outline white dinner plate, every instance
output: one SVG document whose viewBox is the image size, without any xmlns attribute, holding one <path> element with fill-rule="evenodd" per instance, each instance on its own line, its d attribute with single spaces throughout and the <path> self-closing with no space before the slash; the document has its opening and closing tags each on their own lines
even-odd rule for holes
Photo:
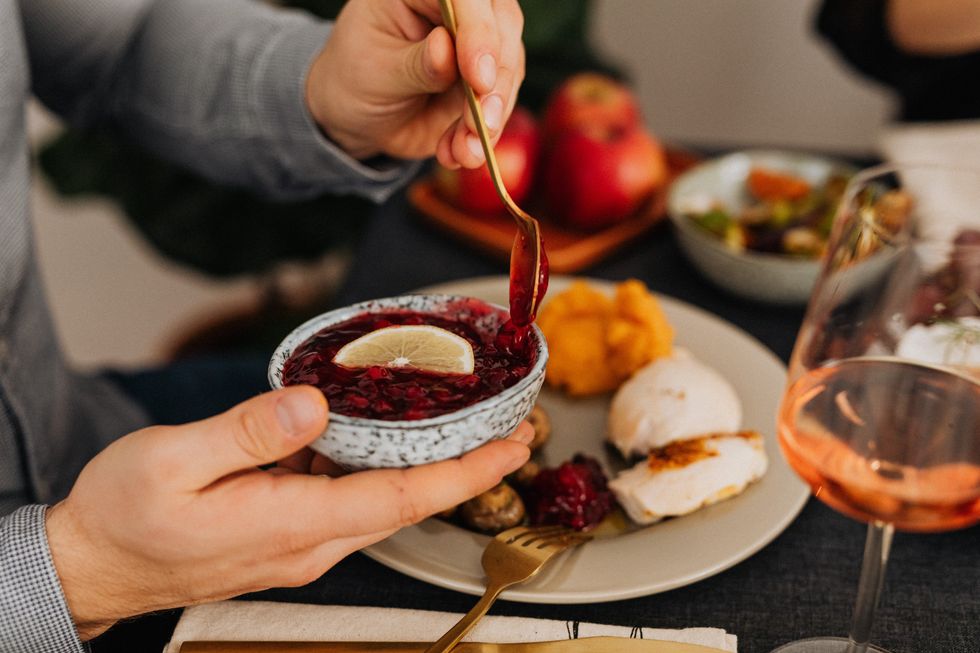
<svg viewBox="0 0 980 653">
<path fill-rule="evenodd" d="M 619 600 L 666 591 L 710 577 L 742 561 L 768 544 L 791 523 L 806 502 L 810 492 L 782 459 L 775 434 L 775 418 L 785 379 L 785 366 L 767 348 L 738 328 L 700 309 L 663 296 L 660 301 L 676 332 L 676 342 L 719 371 L 733 384 L 744 406 L 743 426 L 763 433 L 770 466 L 765 476 L 739 496 L 690 514 L 612 537 L 597 539 L 571 552 L 530 581 L 505 592 L 501 597 L 515 601 L 545 603 L 579 603 Z M 437 519 L 429 519 L 366 549 L 366 554 L 388 567 L 433 584 L 478 596 L 484 592 L 484 575 L 479 561 L 489 538 Z M 598 458 L 607 471 L 625 466 L 604 444 L 609 396 L 575 400 L 546 387 L 538 399 L 552 420 L 552 437 L 543 450 L 544 465 L 555 466 L 580 451 Z M 429 287 L 424 290 L 476 297 L 506 306 L 508 285 L 506 277 L 486 277 Z M 562 291 L 571 279 L 558 276 L 551 281 L 550 294 Z M 611 291 L 611 283 L 595 280 L 593 285 Z"/>
</svg>

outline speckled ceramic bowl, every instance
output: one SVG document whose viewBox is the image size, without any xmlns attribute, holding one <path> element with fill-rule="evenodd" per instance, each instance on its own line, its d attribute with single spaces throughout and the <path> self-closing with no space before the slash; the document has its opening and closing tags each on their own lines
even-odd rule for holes
<svg viewBox="0 0 980 653">
<path fill-rule="evenodd" d="M 413 466 L 456 457 L 488 441 L 508 436 L 531 411 L 543 382 L 548 353 L 544 338 L 537 326 L 532 326 L 532 336 L 536 349 L 536 361 L 526 377 L 497 395 L 450 413 L 426 419 L 393 421 L 355 417 L 332 413 L 327 430 L 311 444 L 311 448 L 350 470 Z M 285 362 L 296 348 L 322 329 L 365 313 L 379 312 L 412 311 L 459 319 L 464 317 L 483 333 L 495 333 L 508 316 L 507 309 L 471 298 L 443 295 L 408 295 L 369 301 L 325 313 L 304 323 L 287 336 L 273 353 L 268 372 L 269 382 L 274 389 L 282 388 L 282 371 Z"/>
</svg>

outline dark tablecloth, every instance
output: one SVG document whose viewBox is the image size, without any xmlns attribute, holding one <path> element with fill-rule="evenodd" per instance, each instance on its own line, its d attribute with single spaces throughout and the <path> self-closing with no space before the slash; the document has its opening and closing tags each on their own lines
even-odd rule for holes
<svg viewBox="0 0 980 653">
<path fill-rule="evenodd" d="M 769 546 L 731 569 L 689 586 L 654 595 L 617 602 L 568 605 L 528 604 L 500 601 L 490 613 L 653 627 L 715 626 L 738 635 L 740 653 L 764 653 L 789 640 L 820 635 L 847 635 L 863 548 L 865 527 L 839 515 L 812 499 L 794 522 Z M 896 536 L 873 640 L 896 653 L 924 652 L 973 653 L 980 651 L 980 526 L 956 533 Z M 426 226 L 408 210 L 403 197 L 398 197 L 371 216 L 367 233 L 356 253 L 353 267 L 335 302 L 338 306 L 365 299 L 393 295 L 438 282 L 506 272 L 504 263 L 487 258 Z M 683 259 L 668 228 L 662 227 L 584 274 L 611 280 L 639 278 L 655 290 L 712 311 L 752 334 L 786 361 L 803 314 L 802 309 L 778 309 L 738 300 L 708 285 Z M 266 591 L 248 598 L 314 603 L 404 607 L 464 612 L 476 601 L 473 597 L 424 583 L 389 569 L 360 554 L 354 554 L 307 587 Z M 118 626 L 95 648 L 96 652 L 136 650 L 127 645 L 132 633 L 151 630 L 164 642 L 173 626 L 177 612 Z M 658 565 L 656 550 L 651 550 L 648 565 Z"/>
</svg>

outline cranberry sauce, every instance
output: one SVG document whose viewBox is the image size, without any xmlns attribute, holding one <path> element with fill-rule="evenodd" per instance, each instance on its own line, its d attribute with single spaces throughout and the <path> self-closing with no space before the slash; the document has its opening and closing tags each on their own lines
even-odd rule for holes
<svg viewBox="0 0 980 653">
<path fill-rule="evenodd" d="M 514 385 L 528 374 L 536 359 L 536 352 L 523 337 L 518 343 L 506 338 L 506 346 L 502 346 L 495 337 L 483 336 L 470 324 L 448 318 L 412 312 L 386 312 L 361 315 L 322 330 L 300 345 L 285 362 L 282 374 L 283 385 L 309 384 L 318 387 L 327 398 L 332 412 L 345 415 L 386 420 L 416 420 L 442 415 L 484 400 Z M 445 329 L 467 339 L 473 348 L 475 363 L 473 374 L 462 375 L 433 373 L 407 367 L 387 367 L 349 368 L 332 363 L 334 356 L 342 346 L 370 332 L 390 325 L 425 324 Z"/>
<path fill-rule="evenodd" d="M 539 275 L 536 280 L 534 267 L 535 251 L 535 244 L 527 238 L 523 231 L 518 231 L 511 253 L 510 270 L 510 308 L 511 322 L 518 328 L 527 327 L 535 318 L 536 308 L 542 301 L 547 290 L 549 277 L 549 266 L 543 240 L 541 242 Z M 535 280 L 537 284 L 537 300 L 535 303 L 534 288 Z"/>
<path fill-rule="evenodd" d="M 556 469 L 542 469 L 533 480 L 526 501 L 532 524 L 538 525 L 561 524 L 577 530 L 587 530 L 599 524 L 613 510 L 614 498 L 607 485 L 607 479 L 598 462 L 593 458 L 577 453 L 571 461 L 562 464 Z"/>
</svg>

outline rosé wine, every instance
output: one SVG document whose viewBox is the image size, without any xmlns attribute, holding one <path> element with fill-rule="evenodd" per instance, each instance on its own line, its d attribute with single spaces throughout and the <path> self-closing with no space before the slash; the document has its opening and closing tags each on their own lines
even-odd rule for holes
<svg viewBox="0 0 980 653">
<path fill-rule="evenodd" d="M 980 520 L 980 379 L 963 372 L 886 357 L 846 359 L 815 369 L 802 376 L 788 389 L 779 412 L 779 443 L 789 463 L 811 487 L 815 496 L 836 510 L 862 521 L 882 521 L 907 531 L 940 531 L 966 527 Z"/>
</svg>

